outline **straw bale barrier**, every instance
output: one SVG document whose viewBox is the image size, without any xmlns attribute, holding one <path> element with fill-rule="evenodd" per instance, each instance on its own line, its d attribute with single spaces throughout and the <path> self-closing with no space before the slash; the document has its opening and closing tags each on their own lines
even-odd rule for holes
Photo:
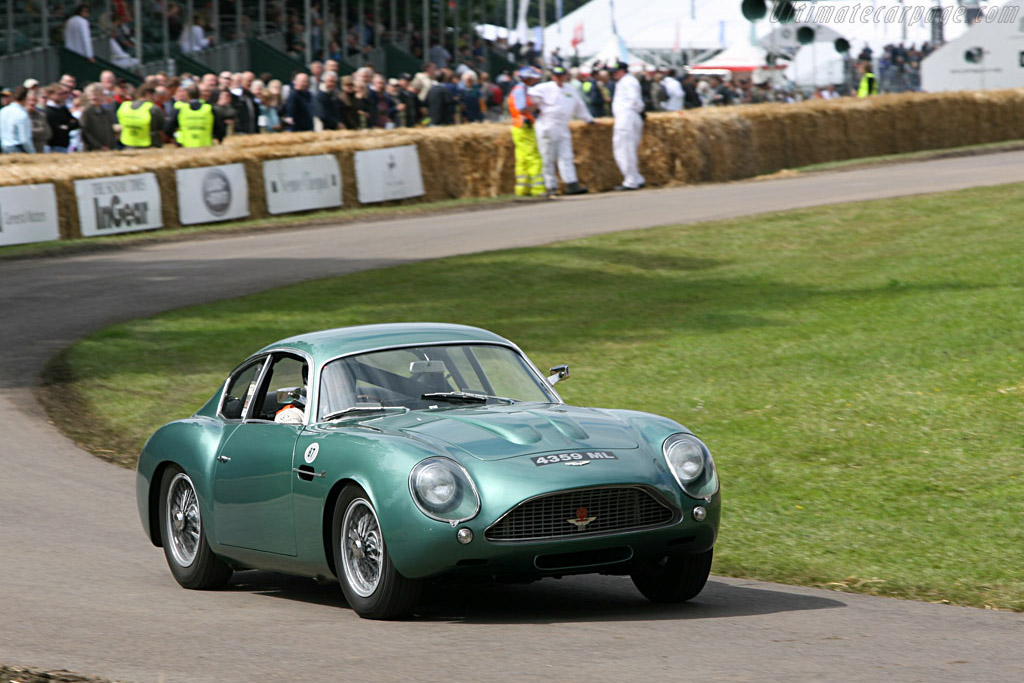
<svg viewBox="0 0 1024 683">
<path fill-rule="evenodd" d="M 998 91 L 892 95 L 873 98 L 706 109 L 680 113 L 649 114 L 640 151 L 640 169 L 651 186 L 734 180 L 816 163 L 1024 138 L 1024 89 Z M 58 155 L 5 155 L 0 158 L 0 186 L 51 182 L 55 184 L 63 238 L 80 237 L 73 181 L 77 179 L 155 172 L 161 190 L 164 226 L 179 226 L 175 169 L 243 162 L 249 183 L 250 217 L 268 216 L 261 165 L 264 160 L 319 154 L 336 155 L 342 175 L 344 207 L 358 206 L 354 161 L 355 151 L 403 145 L 417 145 L 426 195 L 398 203 L 511 194 L 514 182 L 514 154 L 507 124 L 479 124 L 438 128 L 300 133 L 231 137 L 222 145 L 206 149 L 170 149 Z M 598 191 L 609 190 L 622 180 L 611 154 L 612 120 L 603 118 L 596 125 L 572 124 L 576 159 L 581 182 Z"/>
</svg>

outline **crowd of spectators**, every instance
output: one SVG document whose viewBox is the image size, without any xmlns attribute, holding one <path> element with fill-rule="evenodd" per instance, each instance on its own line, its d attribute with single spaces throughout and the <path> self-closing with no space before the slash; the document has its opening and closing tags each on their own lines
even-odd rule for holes
<svg viewBox="0 0 1024 683">
<path fill-rule="evenodd" d="M 920 69 L 923 59 L 934 51 L 934 46 L 925 41 L 919 49 L 915 44 L 908 47 L 902 43 L 886 45 L 877 60 L 877 69 L 880 80 L 880 91 L 885 92 L 912 92 L 919 91 L 921 87 L 921 76 Z M 873 61 L 874 54 L 870 47 L 865 47 L 858 56 L 858 61 L 869 62 Z"/>
<path fill-rule="evenodd" d="M 163 128 L 154 131 L 152 147 L 175 142 L 171 124 L 176 103 L 197 99 L 212 104 L 216 119 L 213 138 L 221 142 L 227 135 L 304 131 L 432 126 L 507 120 L 505 101 L 514 82 L 507 70 L 493 80 L 488 72 L 475 67 L 471 49 L 467 60 L 451 60 L 445 68 L 427 61 L 420 72 L 387 79 L 367 64 L 350 75 L 339 76 L 340 64 L 336 60 L 314 61 L 289 83 L 249 71 L 173 76 L 161 72 L 147 77 L 139 88 L 116 78 L 112 72 L 104 71 L 99 81 L 79 90 L 73 76 L 66 74 L 57 82 L 45 86 L 30 78 L 18 89 L 0 91 L 0 106 L 24 109 L 31 123 L 32 143 L 20 151 L 44 152 L 90 151 L 120 148 L 117 111 L 122 103 L 143 98 L 160 111 Z M 699 107 L 798 101 L 811 98 L 833 99 L 842 95 L 835 85 L 809 92 L 790 87 L 730 80 L 719 75 L 701 76 L 681 70 L 669 69 L 637 74 L 647 111 L 677 111 Z M 615 83 L 605 66 L 598 64 L 589 69 L 570 67 L 570 83 L 578 88 L 593 117 L 609 116 Z M 539 60 L 528 45 L 523 51 L 523 62 Z M 5 137 L 4 149 L 22 144 Z"/>
<path fill-rule="evenodd" d="M 502 40 L 487 41 L 473 33 L 437 32 L 427 45 L 416 26 L 400 27 L 403 46 L 422 61 L 421 71 L 388 78 L 371 67 L 370 51 L 379 41 L 398 39 L 369 13 L 341 21 L 334 3 L 312 3 L 311 53 L 330 57 L 312 62 L 288 82 L 248 71 L 201 75 L 156 73 L 136 88 L 105 71 L 98 82 L 81 89 L 69 73 L 47 86 L 30 78 L 17 88 L 2 91 L 0 130 L 4 151 L 62 152 L 116 149 L 122 146 L 118 110 L 125 101 L 151 101 L 154 111 L 151 147 L 176 142 L 175 112 L 180 103 L 209 102 L 214 114 L 213 141 L 221 141 L 229 135 L 306 131 L 432 126 L 507 120 L 506 98 L 515 82 L 511 74 L 521 65 L 569 68 L 569 82 L 577 88 L 593 117 L 609 116 L 615 83 L 607 66 L 599 63 L 581 67 L 555 50 L 545 56 L 533 42 L 509 45 Z M 814 90 L 798 89 L 784 82 L 755 83 L 723 74 L 705 75 L 670 68 L 637 73 L 647 112 L 774 102 L 790 103 L 812 98 L 831 99 L 852 93 L 853 82 Z M 918 89 L 920 60 L 932 50 L 929 45 L 907 47 L 889 44 L 876 61 L 867 47 L 857 59 L 877 62 L 882 92 Z M 204 11 L 197 11 L 190 25 L 177 2 L 166 2 L 171 36 L 186 54 L 213 44 L 215 25 L 230 40 L 251 27 L 212 23 Z M 299 60 L 307 54 L 305 25 L 292 3 L 269 3 L 267 21 L 285 28 L 286 50 Z M 111 54 L 131 69 L 134 49 L 129 2 L 114 0 L 110 17 Z M 79 5 L 64 24 L 66 44 L 87 44 L 89 5 Z M 32 140 L 15 131 L 14 120 L 22 127 L 28 122 Z M 365 64 L 349 75 L 342 75 L 342 64 Z"/>
</svg>

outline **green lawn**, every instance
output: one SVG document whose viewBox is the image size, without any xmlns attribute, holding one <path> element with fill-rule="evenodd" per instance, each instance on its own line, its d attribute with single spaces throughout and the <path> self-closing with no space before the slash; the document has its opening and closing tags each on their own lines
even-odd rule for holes
<svg viewBox="0 0 1024 683">
<path fill-rule="evenodd" d="M 706 440 L 716 457 L 723 484 L 723 521 L 713 572 L 933 601 L 1024 610 L 1024 438 L 1021 427 L 1024 414 L 1024 186 L 1017 185 L 609 235 L 537 248 L 465 256 L 324 280 L 126 324 L 92 335 L 50 366 L 50 378 L 71 376 L 89 414 L 65 415 L 63 425 L 105 456 L 131 458 L 154 427 L 197 409 L 243 356 L 274 339 L 309 330 L 369 322 L 429 320 L 475 324 L 511 337 L 543 368 L 570 361 L 575 378 L 558 386 L 569 403 L 648 410 L 675 418 Z"/>
</svg>

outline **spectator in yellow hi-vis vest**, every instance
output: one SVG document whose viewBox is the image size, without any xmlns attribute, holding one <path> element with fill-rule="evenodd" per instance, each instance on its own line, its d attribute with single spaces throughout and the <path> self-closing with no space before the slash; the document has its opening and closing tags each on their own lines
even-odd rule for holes
<svg viewBox="0 0 1024 683">
<path fill-rule="evenodd" d="M 865 61 L 860 64 L 858 70 L 861 74 L 861 78 L 857 93 L 858 98 L 863 98 L 878 94 L 879 91 L 877 79 L 873 71 L 870 61 Z"/>
<path fill-rule="evenodd" d="M 165 126 L 165 133 L 176 140 L 181 147 L 201 147 L 212 146 L 214 139 L 224 138 L 225 130 L 224 121 L 213 106 L 199 97 L 199 90 L 194 84 L 186 88 L 189 102 L 176 102 L 170 118 Z"/>
<path fill-rule="evenodd" d="M 507 103 L 513 125 L 511 131 L 515 152 L 515 196 L 520 197 L 539 197 L 547 195 L 542 174 L 542 160 L 538 148 L 534 125 L 537 108 L 534 100 L 526 91 L 540 80 L 541 73 L 533 67 L 523 67 L 517 73 L 520 82 L 515 85 L 508 96 Z"/>
<path fill-rule="evenodd" d="M 153 103 L 155 87 L 151 85 L 144 85 L 136 91 L 135 98 L 129 102 L 123 102 L 117 110 L 117 119 L 121 129 L 120 134 L 120 144 L 127 149 L 157 147 L 163 146 L 161 132 L 163 128 L 165 119 L 162 109 Z"/>
</svg>

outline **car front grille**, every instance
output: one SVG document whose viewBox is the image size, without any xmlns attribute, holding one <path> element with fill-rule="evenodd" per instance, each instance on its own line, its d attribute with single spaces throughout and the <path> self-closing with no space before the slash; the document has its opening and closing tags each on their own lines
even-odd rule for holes
<svg viewBox="0 0 1024 683">
<path fill-rule="evenodd" d="M 675 512 L 646 489 L 638 487 L 606 487 L 573 490 L 544 495 L 524 502 L 514 508 L 486 530 L 485 539 L 492 541 L 519 541 L 573 537 L 585 537 L 650 528 L 665 525 L 675 520 Z"/>
</svg>

